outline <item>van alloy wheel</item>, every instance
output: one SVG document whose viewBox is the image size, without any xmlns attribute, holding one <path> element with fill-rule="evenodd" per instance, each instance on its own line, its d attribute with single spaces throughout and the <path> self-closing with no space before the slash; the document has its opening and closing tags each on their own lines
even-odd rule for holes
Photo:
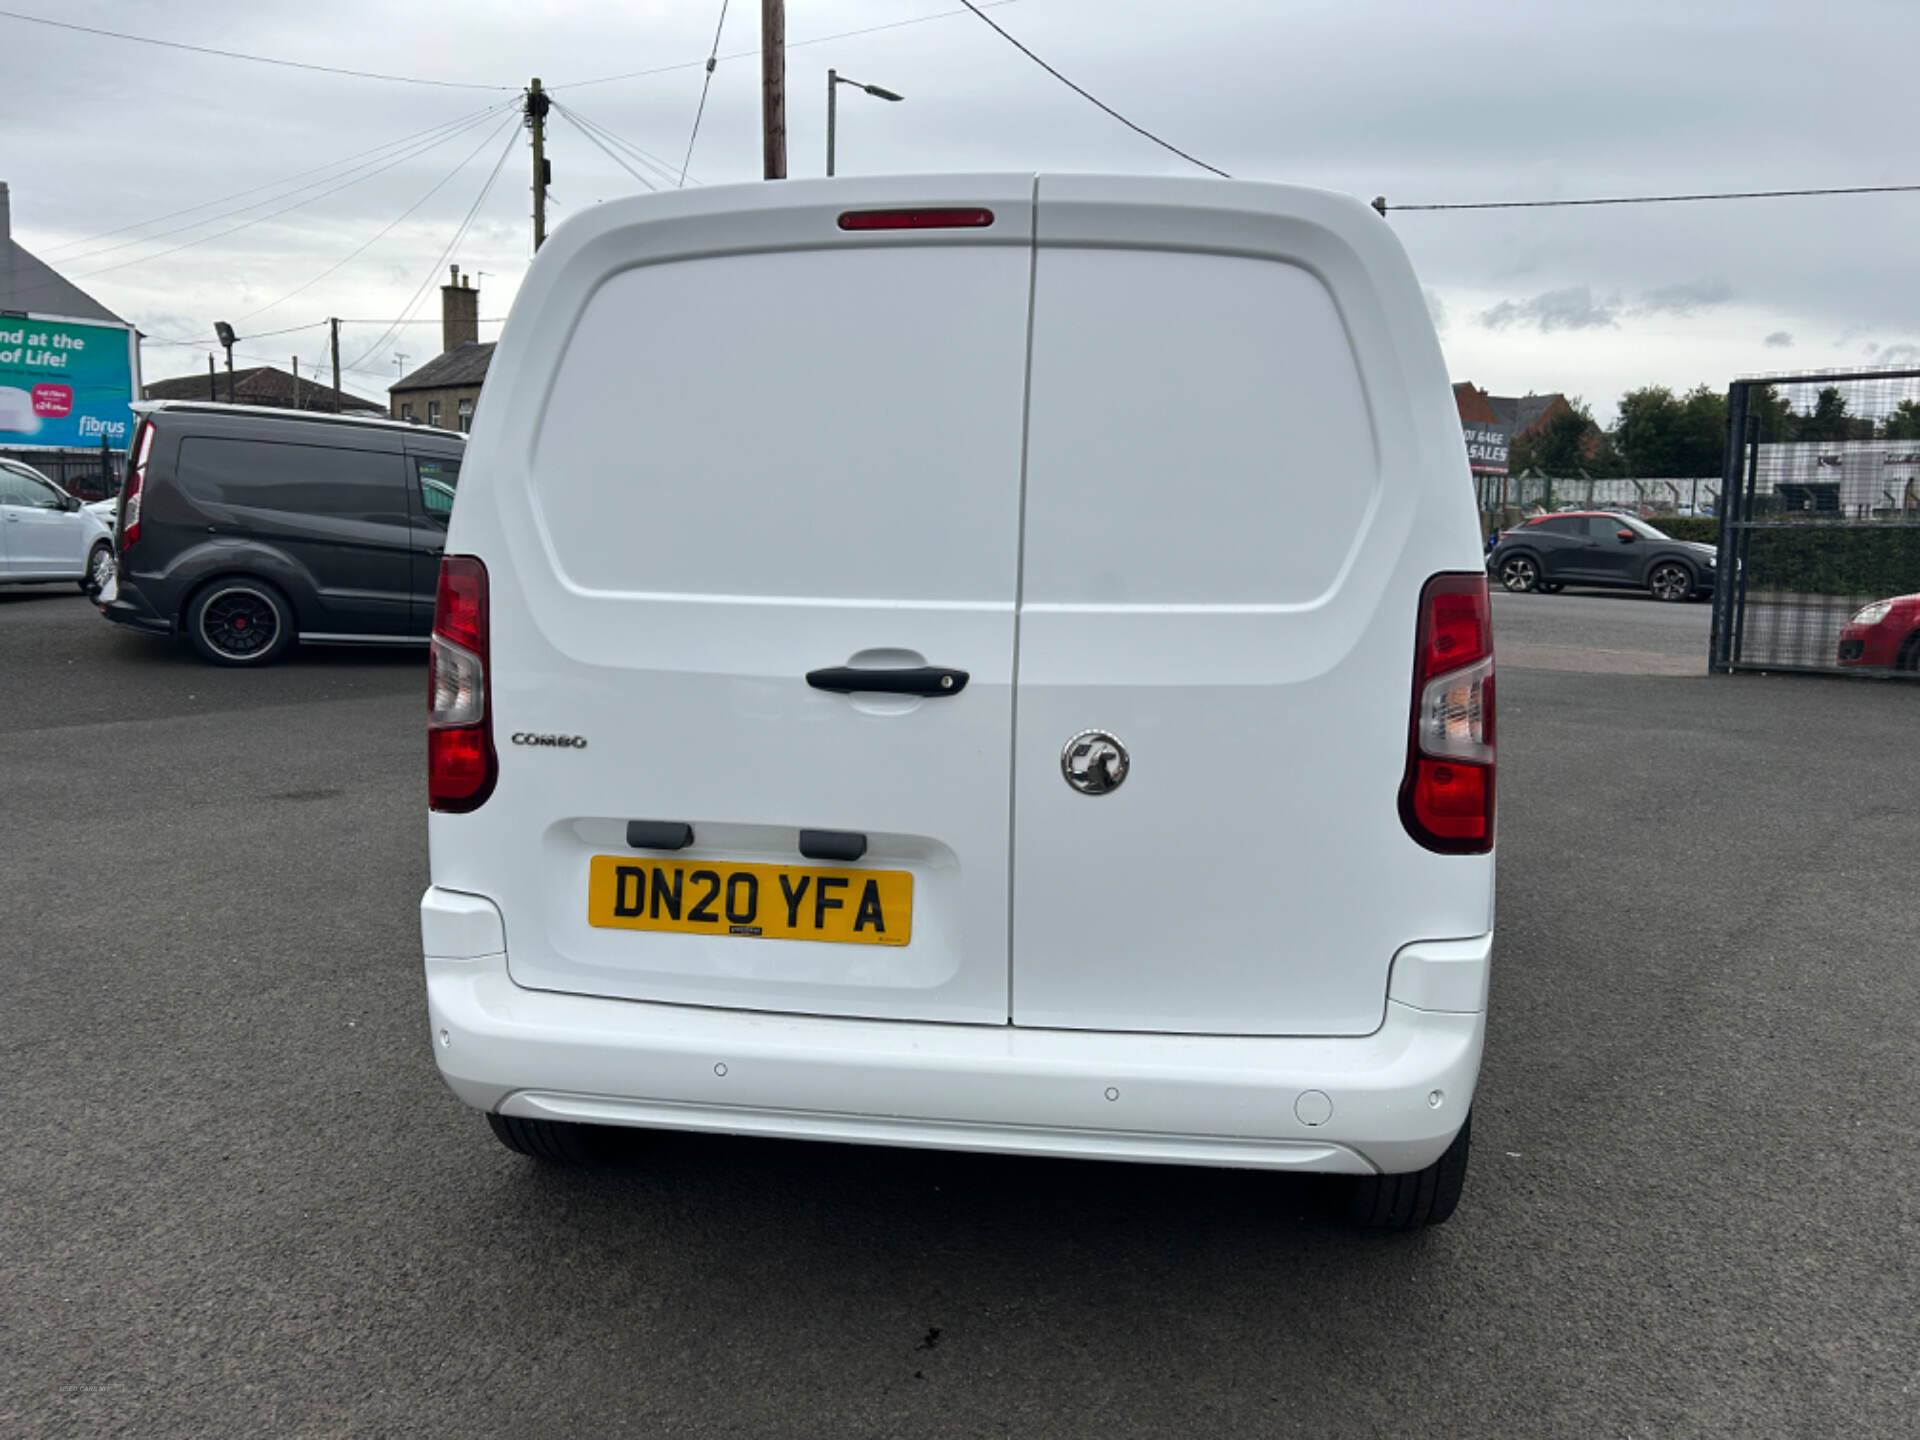
<svg viewBox="0 0 1920 1440">
<path fill-rule="evenodd" d="M 1654 598 L 1668 602 L 1685 601 L 1691 594 L 1694 587 L 1693 575 L 1685 566 L 1677 562 L 1664 562 L 1656 566 L 1649 578 L 1649 589 Z"/>
<path fill-rule="evenodd" d="M 1512 556 L 1503 562 L 1500 569 L 1501 583 L 1510 592 L 1523 594 L 1537 588 L 1539 577 L 1538 567 L 1530 556 Z"/>
<path fill-rule="evenodd" d="M 200 592 L 188 606 L 183 629 L 200 656 L 216 664 L 258 666 L 274 662 L 294 641 L 293 611 L 278 591 L 264 581 L 236 578 L 214 582 Z"/>
</svg>

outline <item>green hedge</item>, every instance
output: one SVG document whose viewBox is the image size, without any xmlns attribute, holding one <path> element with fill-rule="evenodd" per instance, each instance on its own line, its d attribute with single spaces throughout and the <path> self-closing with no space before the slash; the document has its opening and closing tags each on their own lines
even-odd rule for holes
<svg viewBox="0 0 1920 1440">
<path fill-rule="evenodd" d="M 1920 592 L 1920 526 L 1864 524 L 1757 529 L 1750 533 L 1745 563 L 1747 590 L 1768 589 L 1810 594 L 1879 597 Z"/>
<path fill-rule="evenodd" d="M 1689 517 L 1673 515 L 1656 515 L 1648 518 L 1648 522 L 1677 540 L 1717 544 L 1719 536 L 1719 520 L 1713 517 Z"/>
</svg>

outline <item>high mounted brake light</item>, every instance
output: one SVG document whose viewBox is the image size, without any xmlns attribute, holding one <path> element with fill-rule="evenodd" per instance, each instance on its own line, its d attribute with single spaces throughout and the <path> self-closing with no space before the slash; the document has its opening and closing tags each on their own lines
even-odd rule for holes
<svg viewBox="0 0 1920 1440">
<path fill-rule="evenodd" d="M 490 693 L 488 680 L 489 630 L 487 571 L 477 557 L 456 555 L 442 559 L 438 582 L 429 669 L 429 808 L 459 814 L 477 809 L 489 797 L 497 779 L 497 758 L 491 735 Z"/>
<path fill-rule="evenodd" d="M 935 207 L 843 212 L 838 219 L 839 229 L 850 231 L 949 228 L 977 228 L 990 226 L 995 218 L 991 210 L 975 207 Z"/>
<path fill-rule="evenodd" d="M 1399 799 L 1402 820 L 1410 835 L 1425 848 L 1445 854 L 1487 854 L 1493 846 L 1495 803 L 1495 688 L 1490 606 L 1485 574 L 1447 573 L 1433 576 L 1424 587 L 1420 604 L 1408 760 Z"/>
</svg>

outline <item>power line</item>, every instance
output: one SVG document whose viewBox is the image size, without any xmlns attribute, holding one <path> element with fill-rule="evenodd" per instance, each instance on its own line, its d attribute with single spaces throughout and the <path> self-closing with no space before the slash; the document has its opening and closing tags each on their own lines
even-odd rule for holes
<svg viewBox="0 0 1920 1440">
<path fill-rule="evenodd" d="M 285 295 L 240 317 L 241 322 L 251 319 L 297 296 L 345 266 L 389 233 L 449 183 L 509 126 L 517 122 L 518 117 L 510 115 L 428 190 L 391 221 L 345 256 Z"/>
<path fill-rule="evenodd" d="M 415 140 L 484 116 L 498 106 L 490 106 L 460 119 L 446 122 L 397 140 L 333 161 L 221 197 L 143 220 L 56 245 L 41 253 L 42 260 L 63 257 L 64 253 L 98 240 L 158 223 L 264 190 L 275 189 L 288 182 L 401 147 Z M 211 223 L 218 215 L 200 223 Z M 98 255 L 106 251 L 89 252 Z"/>
<path fill-rule="evenodd" d="M 973 14 L 1049 74 L 1104 112 L 1147 139 L 1200 168 L 1224 178 L 1230 178 L 1227 172 L 1200 159 L 1165 140 L 1129 119 L 1065 76 L 986 15 L 973 0 L 962 0 L 962 4 Z"/>
<path fill-rule="evenodd" d="M 728 6 L 728 0 L 722 0 L 718 22 L 712 47 L 706 62 L 700 97 L 676 187 L 683 188 L 708 95 L 712 78 L 717 62 L 718 46 L 721 39 Z"/>
<path fill-rule="evenodd" d="M 577 116 L 556 101 L 552 108 L 575 124 L 580 133 L 630 175 L 650 191 L 657 191 L 658 188 L 584 125 Z"/>
<path fill-rule="evenodd" d="M 74 280 L 82 280 L 163 258 L 210 241 L 220 239 L 316 202 L 362 182 L 428 152 L 452 136 L 448 134 L 430 144 L 402 154 L 377 167 L 356 175 L 318 193 L 228 228 L 149 255 L 141 256 L 74 276 Z"/>
<path fill-rule="evenodd" d="M 0 9 L 0 17 L 79 33 L 267 65 L 367 79 L 434 87 L 496 91 L 515 90 L 514 86 L 449 81 L 365 71 L 257 55 L 115 31 Z"/>
<path fill-rule="evenodd" d="M 953 9 L 930 14 L 797 41 L 789 41 L 785 48 L 791 50 L 862 36 L 965 14 L 967 10 Z M 707 62 L 699 59 L 551 87 L 555 89 L 576 89 L 669 73 L 681 70 L 698 68 Z M 718 57 L 719 61 L 759 57 L 759 49 L 755 48 Z M 987 0 L 980 8 L 996 8 L 1017 2 L 1017 0 Z"/>
<path fill-rule="evenodd" d="M 450 241 L 411 298 L 401 310 L 401 318 L 390 325 L 374 344 L 361 352 L 347 368 L 358 366 L 387 343 L 399 325 L 412 313 L 440 270 L 466 233 L 500 173 L 518 137 L 517 133 L 510 135 L 485 183 Z"/>
<path fill-rule="evenodd" d="M 312 189 L 317 184 L 329 184 L 329 188 L 222 230 L 198 237 L 169 248 L 84 272 L 70 278 L 81 280 L 161 259 L 207 242 L 221 239 L 318 201 L 429 152 L 464 129 L 484 119 L 485 115 L 502 107 L 496 106 L 475 119 L 463 123 L 457 128 L 401 153 L 376 167 L 360 166 L 274 197 L 278 199 Z M 59 276 L 15 292 L 23 296 L 47 292 L 57 287 Z M 272 201 L 268 200 L 241 207 L 227 214 L 240 214 Z M 190 230 L 224 217 L 217 216 L 179 229 Z M 96 254 L 123 247 L 115 246 L 91 253 Z"/>
<path fill-rule="evenodd" d="M 565 112 L 574 123 L 594 132 L 603 140 L 614 145 L 651 169 L 663 175 L 668 184 L 675 182 L 679 173 L 673 165 L 614 133 L 604 126 L 569 107 Z M 694 183 L 700 183 L 695 177 Z"/>
<path fill-rule="evenodd" d="M 369 178 L 392 166 L 428 153 L 442 144 L 478 124 L 483 123 L 486 118 L 500 109 L 502 105 L 495 105 L 473 115 L 423 133 L 431 137 L 417 144 L 411 149 L 399 154 L 390 153 L 382 157 L 393 162 L 374 169 L 377 162 L 369 162 L 351 166 L 326 177 L 275 195 L 166 230 L 130 239 L 81 254 L 62 257 L 61 262 L 62 266 L 83 264 L 92 259 L 133 246 L 148 244 L 161 239 L 195 230 L 247 212 L 289 197 L 343 180 L 359 171 L 366 171 L 348 184 L 357 183 L 357 179 Z M 395 145 L 380 147 L 381 151 L 394 152 Z M 87 272 L 89 274 L 99 274 L 118 266 Z M 336 190 L 326 190 L 324 194 L 333 194 Z M 335 189 L 346 188 L 344 184 Z M 317 200 L 321 196 L 309 197 Z M 400 142 L 403 147 L 406 142 Z M 318 167 L 324 169 L 332 167 Z"/>
<path fill-rule="evenodd" d="M 1920 185 L 1886 185 L 1877 186 L 1835 187 L 1743 192 L 1727 192 L 1545 200 L 1421 204 L 1387 204 L 1383 198 L 1374 203 L 1379 211 L 1434 211 L 1577 207 L 1822 196 L 1901 193 L 1920 193 Z"/>
</svg>

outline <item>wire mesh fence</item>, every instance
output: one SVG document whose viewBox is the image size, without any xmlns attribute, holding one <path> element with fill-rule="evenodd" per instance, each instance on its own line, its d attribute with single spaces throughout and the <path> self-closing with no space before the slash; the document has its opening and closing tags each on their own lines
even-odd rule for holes
<svg viewBox="0 0 1920 1440">
<path fill-rule="evenodd" d="M 1729 434 L 1718 572 L 1724 579 L 1715 597 L 1712 660 L 1715 670 L 1794 670 L 1920 678 L 1920 370 L 1769 377 L 1734 382 L 1729 394 Z"/>
<path fill-rule="evenodd" d="M 1604 509 L 1644 515 L 1713 516 L 1717 511 L 1722 482 L 1719 477 L 1673 477 L 1642 479 L 1475 475 L 1480 510 L 1486 515 L 1534 514 L 1543 511 Z"/>
</svg>

